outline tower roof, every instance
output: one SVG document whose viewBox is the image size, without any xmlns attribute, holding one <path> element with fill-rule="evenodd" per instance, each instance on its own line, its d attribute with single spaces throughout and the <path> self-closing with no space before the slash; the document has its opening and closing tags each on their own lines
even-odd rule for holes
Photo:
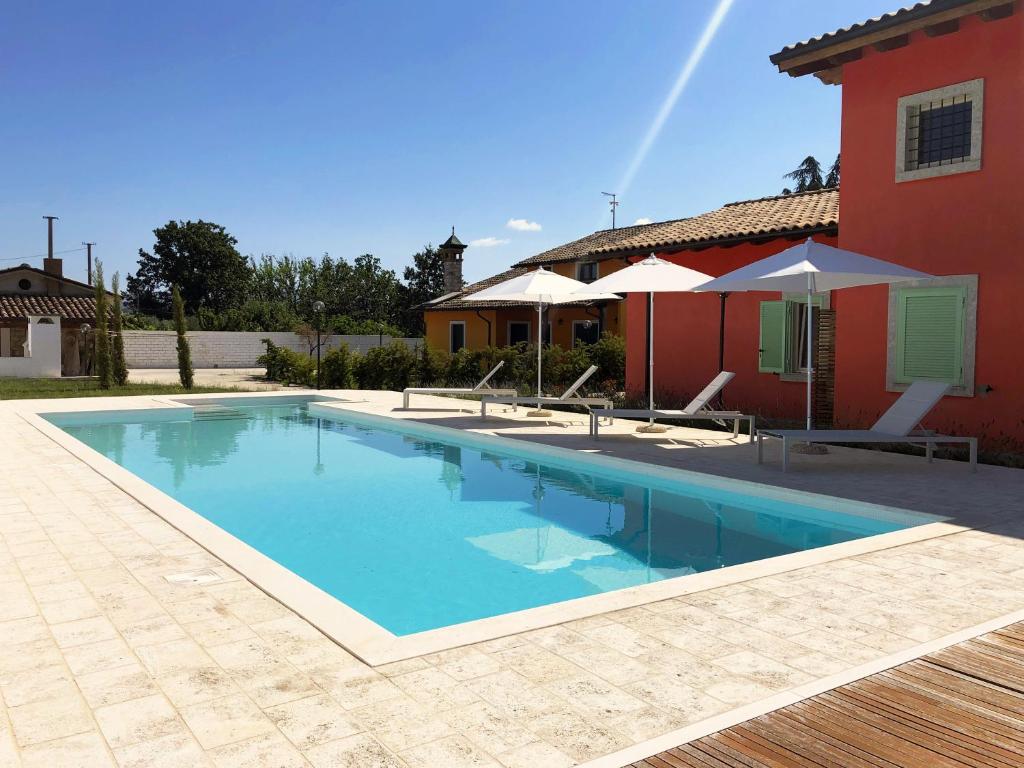
<svg viewBox="0 0 1024 768">
<path fill-rule="evenodd" d="M 452 234 L 445 242 L 441 244 L 440 248 L 466 248 L 467 246 L 459 240 L 455 234 L 455 230 L 452 226 Z"/>
</svg>

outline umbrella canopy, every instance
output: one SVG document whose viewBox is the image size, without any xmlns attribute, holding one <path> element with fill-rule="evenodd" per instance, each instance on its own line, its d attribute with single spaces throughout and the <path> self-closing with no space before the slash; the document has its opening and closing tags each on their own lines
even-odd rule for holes
<svg viewBox="0 0 1024 768">
<path fill-rule="evenodd" d="M 928 274 L 857 253 L 825 245 L 808 238 L 805 242 L 724 275 L 699 287 L 699 291 L 731 292 L 756 291 L 804 292 L 809 289 L 814 292 L 934 277 Z"/>
<path fill-rule="evenodd" d="M 643 260 L 608 275 L 588 285 L 585 290 L 619 293 L 641 292 L 645 293 L 664 292 L 688 292 L 713 279 L 711 276 L 658 258 L 652 254 Z"/>
<path fill-rule="evenodd" d="M 538 269 L 502 282 L 478 292 L 465 296 L 465 300 L 498 300 L 537 303 L 538 315 L 537 364 L 537 398 L 542 397 L 542 343 L 541 325 L 544 305 L 603 300 L 620 300 L 620 297 L 612 293 L 603 293 L 591 291 L 585 283 L 551 272 L 542 267 Z"/>
<path fill-rule="evenodd" d="M 689 292 L 713 279 L 711 276 L 658 258 L 653 254 L 645 259 L 608 275 L 587 286 L 585 290 L 621 293 L 641 292 L 650 294 L 648 301 L 649 345 L 648 366 L 649 409 L 654 410 L 654 347 L 653 316 L 654 303 L 653 294 L 659 292 Z"/>
<path fill-rule="evenodd" d="M 502 282 L 478 292 L 465 296 L 465 300 L 496 300 L 551 304 L 558 304 L 577 301 L 620 300 L 617 295 L 590 290 L 588 284 L 557 274 L 542 267 Z"/>
<path fill-rule="evenodd" d="M 850 251 L 828 246 L 808 238 L 805 242 L 736 270 L 700 286 L 697 291 L 735 292 L 750 291 L 806 292 L 808 309 L 807 318 L 808 359 L 807 364 L 807 429 L 812 429 L 811 402 L 811 384 L 813 376 L 813 327 L 811 307 L 813 293 L 853 287 L 893 283 L 916 279 L 930 279 L 932 275 Z"/>
</svg>

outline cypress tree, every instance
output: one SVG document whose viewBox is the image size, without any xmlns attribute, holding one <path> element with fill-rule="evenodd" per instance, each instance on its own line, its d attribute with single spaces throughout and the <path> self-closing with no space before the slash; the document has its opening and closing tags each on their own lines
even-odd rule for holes
<svg viewBox="0 0 1024 768">
<path fill-rule="evenodd" d="M 184 304 L 177 285 L 173 285 L 172 290 L 172 298 L 175 328 L 177 336 L 177 348 L 179 377 L 182 387 L 186 389 L 193 389 L 193 370 L 189 343 L 186 334 Z"/>
<path fill-rule="evenodd" d="M 108 317 L 107 296 L 104 284 L 104 277 L 101 263 L 97 262 L 94 272 L 96 315 L 95 348 L 97 373 L 100 389 L 110 389 L 113 383 L 113 366 L 108 329 Z"/>
<path fill-rule="evenodd" d="M 125 387 L 128 382 L 128 372 L 125 353 L 123 333 L 122 304 L 121 295 L 119 289 L 119 274 L 115 273 L 112 280 L 112 290 L 114 295 L 112 312 L 113 326 L 112 344 L 113 380 L 118 387 Z"/>
</svg>

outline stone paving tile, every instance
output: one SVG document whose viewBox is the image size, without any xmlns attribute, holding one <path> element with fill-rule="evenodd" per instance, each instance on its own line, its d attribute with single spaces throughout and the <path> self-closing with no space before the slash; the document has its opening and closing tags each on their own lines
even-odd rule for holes
<svg viewBox="0 0 1024 768">
<path fill-rule="evenodd" d="M 401 768 L 424 765 L 568 766 L 740 705 L 1022 607 L 1024 579 L 1024 523 L 1002 522 L 998 530 L 964 532 L 567 623 L 371 669 L 44 437 L 0 403 L 0 428 L 12 435 L 11 484 L 0 487 L 0 749 L 0 765 L 21 759 L 25 765 L 234 766 Z M 864 490 L 835 473 L 772 475 L 771 480 L 856 496 Z M 922 488 L 906 492 L 907 502 L 943 506 L 961 493 L 961 506 L 979 505 L 979 491 L 947 487 L 940 492 Z M 202 587 L 169 584 L 164 575 L 200 568 L 213 569 L 223 581 Z M 687 451 L 668 457 L 651 442 L 637 441 L 634 457 L 663 463 L 704 454 Z M 987 506 L 1008 508 L 1007 473 L 982 468 L 995 495 Z M 538 427 L 535 437 L 574 444 L 564 429 Z M 603 443 L 614 455 L 624 443 L 617 439 Z M 885 471 L 871 489 L 885 493 Z"/>
<path fill-rule="evenodd" d="M 16 742 L 23 747 L 57 738 L 93 731 L 94 724 L 88 708 L 78 694 L 72 693 L 55 698 L 46 699 L 8 708 L 7 713 L 11 723 Z"/>
<path fill-rule="evenodd" d="M 316 695 L 271 707 L 265 711 L 272 721 L 293 744 L 303 749 L 357 733 L 364 730 L 343 708 L 327 695 Z"/>
<path fill-rule="evenodd" d="M 103 738 L 97 732 L 89 732 L 52 740 L 30 746 L 21 751 L 22 768 L 56 768 L 63 766 L 78 768 L 113 768 L 115 761 Z"/>
</svg>

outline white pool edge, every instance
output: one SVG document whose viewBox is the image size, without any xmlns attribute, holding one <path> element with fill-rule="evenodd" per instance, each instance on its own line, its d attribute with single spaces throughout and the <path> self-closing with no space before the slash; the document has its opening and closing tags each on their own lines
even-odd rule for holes
<svg viewBox="0 0 1024 768">
<path fill-rule="evenodd" d="M 946 522 L 936 522 L 832 545 L 606 593 L 584 597 L 404 636 L 397 636 L 242 541 L 43 418 L 41 413 L 126 410 L 124 401 L 167 403 L 167 407 L 181 408 L 183 396 L 175 396 L 175 401 L 143 396 L 84 407 L 60 407 L 53 401 L 24 401 L 15 411 L 29 424 L 283 604 L 370 666 L 380 665 L 699 592 L 971 529 Z M 357 420 L 379 423 L 401 431 L 417 431 L 490 445 L 498 448 L 586 463 L 605 468 L 623 468 L 678 482 L 681 478 L 709 486 L 754 491 L 768 498 L 799 500 L 827 510 L 852 506 L 886 512 L 921 514 L 904 510 L 660 466 L 428 424 L 355 411 L 341 403 L 325 406 L 318 402 L 317 407 L 355 415 Z M 303 390 L 252 394 L 255 398 L 304 396 L 318 393 Z"/>
</svg>

